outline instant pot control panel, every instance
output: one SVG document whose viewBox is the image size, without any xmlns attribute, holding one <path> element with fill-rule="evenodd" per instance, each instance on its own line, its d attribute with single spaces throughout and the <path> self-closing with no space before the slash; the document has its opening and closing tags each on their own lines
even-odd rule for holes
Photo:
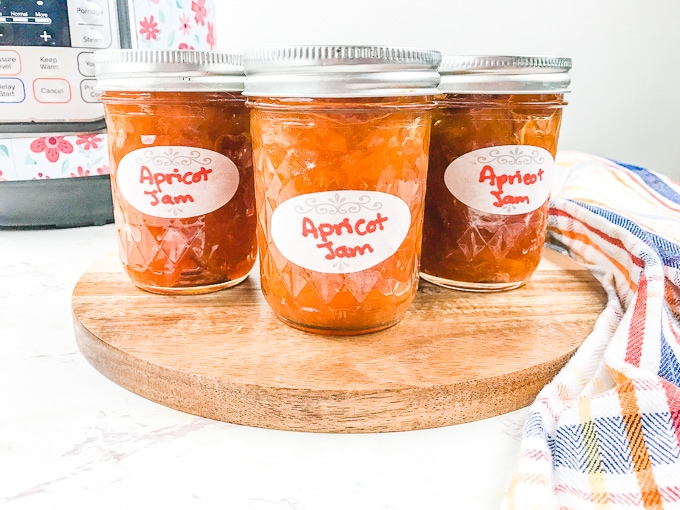
<svg viewBox="0 0 680 510">
<path fill-rule="evenodd" d="M 21 133 L 57 130 L 96 130 L 104 127 L 103 108 L 94 89 L 95 81 L 94 75 L 93 52 L 98 49 L 121 47 L 121 29 L 116 0 L 0 0 L 0 133 Z"/>
</svg>

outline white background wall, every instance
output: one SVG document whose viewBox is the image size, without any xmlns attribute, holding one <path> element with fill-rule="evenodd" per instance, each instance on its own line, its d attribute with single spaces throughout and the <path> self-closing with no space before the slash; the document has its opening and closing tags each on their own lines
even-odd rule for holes
<svg viewBox="0 0 680 510">
<path fill-rule="evenodd" d="M 318 0 L 251 0 L 239 1 L 215 0 L 218 49 L 236 51 L 255 46 L 301 44 L 375 44 L 426 47 L 440 50 L 444 54 L 535 54 L 573 57 L 572 86 L 564 116 L 560 148 L 584 151 L 646 167 L 680 180 L 680 2 L 673 0 L 471 0 L 344 0 L 337 2 Z"/>
</svg>

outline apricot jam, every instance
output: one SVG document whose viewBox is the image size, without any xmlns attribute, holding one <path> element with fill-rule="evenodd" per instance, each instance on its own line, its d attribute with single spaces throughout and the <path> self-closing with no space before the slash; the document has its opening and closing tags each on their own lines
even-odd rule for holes
<svg viewBox="0 0 680 510">
<path fill-rule="evenodd" d="M 457 69 L 466 69 L 451 82 L 442 81 L 440 89 L 448 92 L 436 96 L 432 131 L 422 249 L 421 276 L 432 283 L 461 290 L 496 291 L 519 287 L 529 279 L 539 264 L 546 235 L 550 189 L 564 102 L 565 74 L 571 64 L 560 58 L 558 63 L 541 61 L 530 64 L 519 57 L 500 57 L 498 61 L 489 58 L 476 61 L 476 66 L 493 68 L 495 74 L 471 71 L 469 61 Z M 518 93 L 495 93 L 495 86 L 500 90 L 520 89 Z M 442 65 L 450 71 L 456 66 L 445 59 Z M 543 79 L 553 71 L 562 78 Z M 490 88 L 492 93 L 478 93 L 485 88 Z M 459 89 L 464 93 L 448 93 Z"/>
<path fill-rule="evenodd" d="M 123 84 L 115 77 L 108 76 L 122 58 L 113 51 L 98 78 L 104 91 L 101 97 L 105 110 L 111 166 L 111 180 L 120 259 L 133 283 L 144 290 L 166 294 L 193 294 L 209 292 L 233 286 L 244 280 L 255 263 L 257 254 L 255 206 L 248 110 L 240 90 L 225 90 L 243 83 L 242 67 L 239 78 L 220 80 L 214 55 L 190 56 L 191 52 L 164 52 L 175 58 L 174 67 L 167 75 L 157 78 L 154 71 Z M 187 89 L 181 76 L 206 66 L 211 79 L 206 91 Z M 228 69 L 233 68 L 236 57 L 224 57 Z M 192 87 L 200 88 L 201 77 L 197 78 Z M 147 90 L 126 90 L 125 86 L 143 88 Z M 141 58 L 150 58 L 149 52 Z"/>
<path fill-rule="evenodd" d="M 345 335 L 367 333 L 387 328 L 400 320 L 412 302 L 417 289 L 430 129 L 431 94 L 438 80 L 426 71 L 436 69 L 438 53 L 424 51 L 411 59 L 413 72 L 426 73 L 425 84 L 417 89 L 418 94 L 409 96 L 397 85 L 393 96 L 355 97 L 358 89 L 344 88 L 364 67 L 382 70 L 401 66 L 383 54 L 371 54 L 363 59 L 347 56 L 347 47 L 338 47 L 339 56 L 332 50 L 316 59 L 326 67 L 310 71 L 328 80 L 320 90 L 303 81 L 297 84 L 308 96 L 296 97 L 296 89 L 258 88 L 259 82 L 253 85 L 258 92 L 248 96 L 251 113 L 262 293 L 279 319 L 296 328 L 318 333 Z M 249 63 L 247 52 L 244 58 L 247 76 L 245 94 L 249 95 Z M 329 69 L 341 61 L 346 68 L 334 76 Z M 381 83 L 381 72 L 374 72 L 372 83 Z M 295 58 L 281 64 L 295 70 Z M 313 97 L 313 91 L 337 97 Z"/>
</svg>

